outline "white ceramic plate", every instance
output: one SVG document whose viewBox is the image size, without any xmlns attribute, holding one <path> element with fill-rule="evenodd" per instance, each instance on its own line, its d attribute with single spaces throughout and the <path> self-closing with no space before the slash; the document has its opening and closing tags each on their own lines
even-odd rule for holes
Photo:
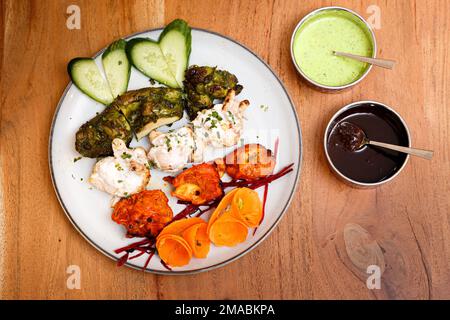
<svg viewBox="0 0 450 320">
<path fill-rule="evenodd" d="M 222 266 L 240 257 L 254 248 L 272 231 L 288 207 L 293 196 L 299 176 L 302 148 L 300 127 L 293 103 L 281 82 L 267 64 L 244 46 L 228 38 L 205 30 L 192 29 L 192 50 L 189 64 L 216 66 L 229 71 L 237 76 L 244 89 L 237 98 L 250 100 L 250 106 L 246 113 L 244 143 L 258 142 L 273 150 L 276 138 L 280 139 L 275 173 L 289 163 L 294 163 L 293 172 L 270 184 L 267 201 L 265 218 L 255 234 L 250 230 L 247 240 L 238 246 L 231 248 L 212 246 L 207 259 L 192 259 L 188 265 L 167 271 L 155 254 L 145 271 L 166 274 L 181 274 L 199 272 Z M 56 193 L 61 204 L 68 217 L 77 230 L 95 247 L 110 258 L 117 260 L 121 255 L 115 254 L 113 250 L 139 240 L 126 238 L 124 228 L 111 220 L 110 196 L 91 187 L 87 181 L 96 159 L 83 158 L 74 162 L 79 155 L 74 148 L 75 134 L 80 126 L 104 109 L 103 105 L 92 100 L 76 88 L 73 84 L 69 83 L 56 109 L 50 134 L 49 149 L 50 170 Z M 175 214 L 181 210 L 184 206 L 176 204 L 176 200 L 170 196 L 170 187 L 161 180 L 166 174 L 152 169 L 152 177 L 148 189 L 162 189 L 170 199 L 170 204 Z M 133 68 L 128 90 L 150 86 L 149 79 Z M 156 40 L 162 29 L 143 32 L 129 37 L 149 37 Z M 131 261 L 125 265 L 135 268 L 142 269 L 146 259 L 145 255 Z M 207 161 L 234 149 L 211 151 L 207 155 Z M 132 146 L 142 145 L 148 148 L 148 137 L 138 142 L 133 139 Z M 187 120 L 180 120 L 171 128 L 176 128 L 184 124 Z M 101 66 L 100 53 L 96 55 L 97 64 Z M 262 200 L 262 187 L 258 191 Z M 206 214 L 202 217 L 207 220 L 210 214 Z"/>
</svg>

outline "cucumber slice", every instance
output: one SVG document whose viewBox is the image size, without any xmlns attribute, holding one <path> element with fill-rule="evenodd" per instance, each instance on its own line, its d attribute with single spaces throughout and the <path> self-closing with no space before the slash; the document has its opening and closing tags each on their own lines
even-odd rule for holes
<svg viewBox="0 0 450 320">
<path fill-rule="evenodd" d="M 128 60 L 125 50 L 126 44 L 126 40 L 121 39 L 112 43 L 105 51 L 102 56 L 102 63 L 111 92 L 114 98 L 124 93 L 127 89 L 130 76 L 131 65 Z"/>
<path fill-rule="evenodd" d="M 102 76 L 94 60 L 90 58 L 73 58 L 68 65 L 68 72 L 74 84 L 83 92 L 93 99 L 105 105 L 108 105 L 114 100 L 106 80 Z"/>
<path fill-rule="evenodd" d="M 191 50 L 191 29 L 185 21 L 180 19 L 176 19 L 166 26 L 159 38 L 159 45 L 171 72 L 180 87 L 183 87 L 184 74 L 186 69 L 187 69 L 189 57 Z"/>
<path fill-rule="evenodd" d="M 126 51 L 129 59 L 134 66 L 145 75 L 172 88 L 178 88 L 179 85 L 172 74 L 160 48 L 157 42 L 150 39 L 142 38 L 135 38 L 127 42 Z"/>
</svg>

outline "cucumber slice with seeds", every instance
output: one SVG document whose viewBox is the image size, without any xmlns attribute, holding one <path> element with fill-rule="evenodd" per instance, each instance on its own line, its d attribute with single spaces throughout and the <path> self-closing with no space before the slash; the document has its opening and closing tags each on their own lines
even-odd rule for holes
<svg viewBox="0 0 450 320">
<path fill-rule="evenodd" d="M 140 71 L 147 76 L 172 88 L 180 88 L 183 86 L 184 74 L 188 64 L 189 57 L 191 50 L 191 29 L 185 21 L 180 19 L 176 19 L 166 26 L 160 36 L 158 42 L 145 38 L 136 38 L 131 40 L 127 43 L 126 50 L 130 62 Z"/>
<path fill-rule="evenodd" d="M 111 92 L 114 98 L 126 92 L 128 87 L 128 84 L 130 76 L 131 65 L 127 57 L 125 49 L 126 45 L 126 40 L 121 39 L 112 43 L 105 51 L 102 55 L 102 63 Z"/>
<path fill-rule="evenodd" d="M 188 62 L 191 49 L 191 29 L 185 21 L 180 19 L 176 19 L 166 26 L 159 38 L 159 45 L 171 72 L 180 87 L 183 87 L 184 73 L 188 66 Z"/>
<path fill-rule="evenodd" d="M 144 38 L 135 38 L 127 42 L 126 51 L 129 59 L 134 66 L 145 75 L 172 88 L 178 88 L 179 85 L 171 72 L 158 43 L 150 39 Z"/>
<path fill-rule="evenodd" d="M 114 100 L 106 80 L 102 76 L 95 62 L 92 58 L 73 58 L 68 65 L 68 72 L 74 84 L 83 92 L 93 99 L 105 105 L 108 105 Z"/>
</svg>

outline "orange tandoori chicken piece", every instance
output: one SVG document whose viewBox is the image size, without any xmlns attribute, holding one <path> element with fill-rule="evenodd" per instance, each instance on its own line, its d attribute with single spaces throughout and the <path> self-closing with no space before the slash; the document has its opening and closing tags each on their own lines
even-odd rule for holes
<svg viewBox="0 0 450 320">
<path fill-rule="evenodd" d="M 190 168 L 185 170 L 176 177 L 166 177 L 163 179 L 173 185 L 175 189 L 172 193 L 173 196 L 183 201 L 189 202 L 195 205 L 201 205 L 220 197 L 223 193 L 220 183 L 220 177 L 214 165 L 205 163 L 193 166 Z"/>
<path fill-rule="evenodd" d="M 247 144 L 238 148 L 223 158 L 215 160 L 215 164 L 220 175 L 221 175 L 225 172 L 232 178 L 239 181 L 240 179 L 250 181 L 265 177 L 273 173 L 276 161 L 271 151 L 259 144 Z"/>
<path fill-rule="evenodd" d="M 115 204 L 112 218 L 115 222 L 126 227 L 128 237 L 156 237 L 166 224 L 172 219 L 173 215 L 172 210 L 168 204 L 168 197 L 160 190 L 144 190 L 127 198 L 123 198 Z"/>
</svg>

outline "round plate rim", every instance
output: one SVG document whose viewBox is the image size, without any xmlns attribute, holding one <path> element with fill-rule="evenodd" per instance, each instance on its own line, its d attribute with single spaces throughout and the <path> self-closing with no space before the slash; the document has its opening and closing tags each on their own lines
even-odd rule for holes
<svg viewBox="0 0 450 320">
<path fill-rule="evenodd" d="M 166 271 L 146 268 L 144 271 L 140 266 L 127 262 L 124 265 L 133 269 L 161 275 L 185 275 L 194 274 L 211 270 L 224 266 L 242 257 L 253 250 L 269 236 L 281 220 L 290 206 L 298 186 L 300 176 L 303 154 L 303 148 L 301 127 L 297 112 L 293 101 L 283 83 L 271 67 L 261 58 L 251 50 L 239 42 L 227 36 L 206 29 L 191 27 L 192 30 L 203 32 L 215 35 L 230 41 L 243 48 L 257 58 L 273 75 L 277 80 L 282 88 L 288 99 L 295 116 L 296 123 L 299 139 L 300 146 L 297 170 L 294 183 L 294 188 L 292 189 L 287 202 L 277 219 L 261 238 L 242 252 L 233 257 L 219 263 L 206 267 L 193 270 L 173 271 Z M 54 113 L 50 129 L 48 150 L 49 168 L 53 187 L 59 203 L 68 219 L 81 236 L 96 249 L 114 261 L 119 261 L 117 258 L 105 250 L 88 237 L 75 222 L 65 205 L 60 194 L 55 180 L 53 168 L 52 149 L 52 141 L 55 124 L 59 111 L 68 91 L 74 85 L 70 80 L 59 101 Z M 134 33 L 123 38 L 124 40 L 146 33 L 151 32 L 162 31 L 164 28 L 154 28 Z M 93 57 L 94 59 L 104 52 L 106 47 L 96 53 Z"/>
</svg>

